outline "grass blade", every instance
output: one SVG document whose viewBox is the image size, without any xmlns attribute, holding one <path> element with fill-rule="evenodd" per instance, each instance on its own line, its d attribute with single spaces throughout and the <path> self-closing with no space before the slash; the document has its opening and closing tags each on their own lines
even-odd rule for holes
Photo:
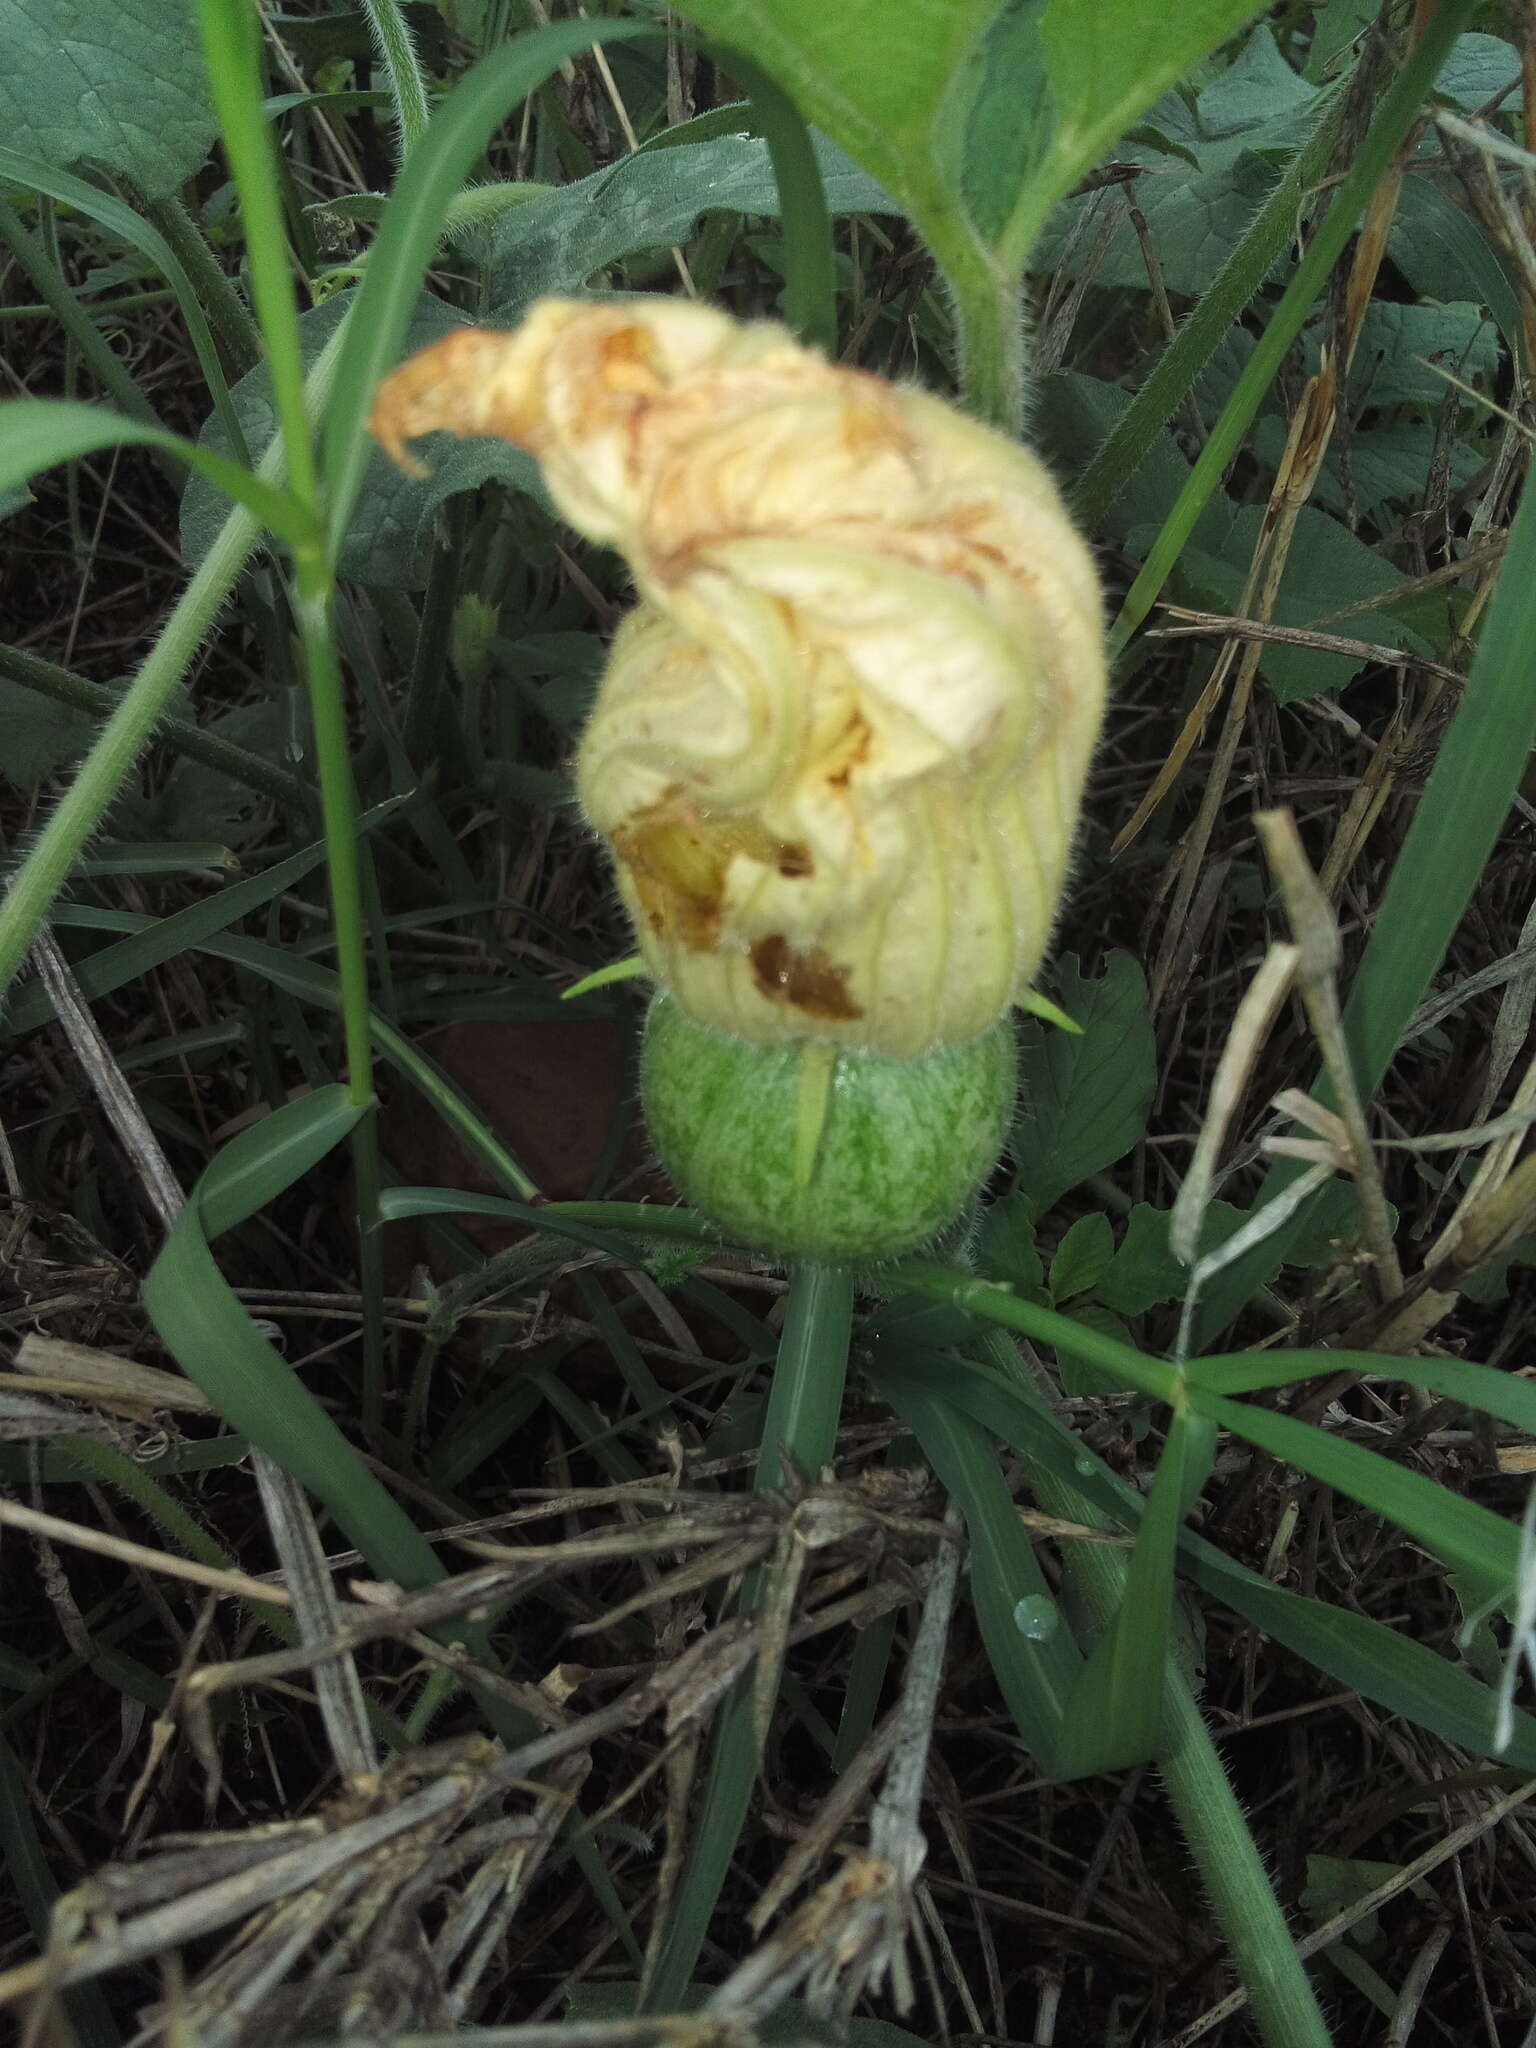
<svg viewBox="0 0 1536 2048">
<path fill-rule="evenodd" d="M 1191 1403 L 1214 1423 L 1239 1435 L 1387 1518 L 1454 1569 L 1471 1573 L 1480 1585 L 1503 1595 L 1519 1575 L 1519 1531 L 1503 1518 L 1443 1486 L 1372 1451 L 1296 1419 L 1208 1393 L 1191 1393 Z"/>
<path fill-rule="evenodd" d="M 1148 1761 L 1164 1748 L 1165 1674 L 1171 1649 L 1177 1544 L 1183 1519 L 1209 1472 L 1216 1445 L 1215 1426 L 1187 1408 L 1175 1413 L 1146 1505 L 1114 1623 L 1096 1642 L 1063 1717 L 1062 1774 L 1078 1777 Z"/>
<path fill-rule="evenodd" d="M 243 435 L 230 400 L 229 389 L 202 304 L 179 257 L 160 231 L 117 197 L 54 167 L 39 158 L 0 147 L 0 176 L 27 190 L 44 193 L 84 214 L 148 258 L 172 290 L 217 413 L 233 451 L 243 462 L 247 456 Z"/>
<path fill-rule="evenodd" d="M 1092 533 L 1146 454 L 1160 428 L 1166 425 L 1194 386 L 1209 359 L 1256 294 L 1294 235 L 1297 213 L 1309 189 L 1323 173 L 1334 148 L 1345 107 L 1344 92 L 1329 93 L 1313 129 L 1226 260 L 1214 281 L 1154 363 L 1131 405 L 1095 453 L 1071 494 L 1074 512 L 1086 531 Z"/>
<path fill-rule="evenodd" d="M 1209 1357 L 1193 1362 L 1187 1371 L 1191 1387 L 1223 1395 L 1234 1395 L 1344 1372 L 1415 1386 L 1496 1418 L 1536 1437 L 1536 1385 L 1509 1372 L 1455 1359 L 1410 1360 L 1379 1353 L 1344 1350 L 1300 1350 L 1275 1353 L 1242 1353 Z"/>
<path fill-rule="evenodd" d="M 130 419 L 99 406 L 68 400 L 20 399 L 0 406 L 0 493 L 9 492 L 43 470 L 113 446 L 148 446 L 198 470 L 275 534 L 296 546 L 313 536 L 315 529 L 301 506 L 288 493 L 241 465 L 157 426 Z"/>
<path fill-rule="evenodd" d="M 1475 1753 L 1492 1757 L 1496 1702 L 1493 1691 L 1456 1664 L 1369 1617 L 1283 1590 L 1186 1528 L 1178 1537 L 1181 1567 L 1196 1584 L 1315 1667 L 1390 1712 L 1399 1714 Z M 952 1357 L 946 1387 L 949 1397 L 995 1436 L 1020 1452 L 1034 1467 L 1076 1487 L 1118 1527 L 1134 1530 L 1145 1512 L 1145 1499 L 1118 1476 L 1048 1409 L 1028 1384 L 987 1365 Z M 1499 1754 L 1524 1769 L 1536 1769 L 1536 1716 L 1518 1714 L 1512 1746 Z"/>
<path fill-rule="evenodd" d="M 970 1548 L 967 1578 L 969 1593 L 997 1680 L 1023 1742 L 1048 1776 L 1068 1775 L 1064 1760 L 1065 1718 L 1085 1668 L 1005 1483 L 994 1446 L 983 1429 L 951 1402 L 943 1391 L 952 1361 L 942 1354 L 898 1353 L 893 1360 L 882 1351 L 867 1367 L 875 1383 L 909 1429 L 965 1518 Z"/>
<path fill-rule="evenodd" d="M 259 1331 L 218 1270 L 208 1241 L 249 1217 L 324 1157 L 354 1126 L 362 1113 L 338 1085 L 292 1101 L 231 1141 L 202 1175 L 144 1284 L 144 1304 L 160 1336 L 181 1366 L 226 1419 L 323 1501 L 347 1535 L 378 1571 L 408 1588 L 432 1583 L 444 1573 L 436 1555 L 319 1403 Z"/>
</svg>

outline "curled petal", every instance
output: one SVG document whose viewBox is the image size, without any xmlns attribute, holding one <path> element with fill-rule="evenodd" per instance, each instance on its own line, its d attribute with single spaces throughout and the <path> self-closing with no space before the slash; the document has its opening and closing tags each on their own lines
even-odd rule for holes
<svg viewBox="0 0 1536 2048">
<path fill-rule="evenodd" d="M 435 344 L 383 385 L 372 424 L 393 453 L 420 432 L 500 433 L 535 454 L 561 512 L 584 534 L 624 552 L 641 599 L 618 633 L 577 764 L 582 803 L 613 849 L 618 880 L 650 969 L 696 1019 L 761 1043 L 816 1038 L 903 1059 L 982 1032 L 1030 985 L 1048 940 L 1105 692 L 1100 597 L 1091 559 L 1036 458 L 930 396 L 829 364 L 771 325 L 744 325 L 698 305 L 656 299 L 613 305 L 543 301 L 513 335 L 470 330 Z"/>
</svg>

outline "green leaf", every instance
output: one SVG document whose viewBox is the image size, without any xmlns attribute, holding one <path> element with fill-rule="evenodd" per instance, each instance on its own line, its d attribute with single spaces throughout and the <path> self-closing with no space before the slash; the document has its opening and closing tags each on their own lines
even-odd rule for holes
<svg viewBox="0 0 1536 2048">
<path fill-rule="evenodd" d="M 203 761 L 181 757 L 150 787 L 124 791 L 113 808 L 110 819 L 116 832 L 148 839 L 218 838 L 236 845 L 262 827 L 264 812 L 254 809 L 254 795 Z M 279 695 L 225 709 L 199 729 L 208 736 L 269 760 L 281 760 L 292 739 L 291 723 L 296 707 Z"/>
<path fill-rule="evenodd" d="M 1194 63 L 1261 11 L 1261 0 L 1183 0 L 1175 7 L 1162 0 L 1098 0 L 1090 7 L 1077 0 L 1047 0 L 1039 30 L 1045 70 L 1053 102 L 1049 144 L 1023 186 L 1004 240 L 1005 264 L 1023 260 L 1049 210 Z"/>
<path fill-rule="evenodd" d="M 1069 1036 L 1026 1023 L 1020 1032 L 1021 1106 L 1010 1140 L 1020 1191 L 1028 1197 L 1037 1216 L 1044 1214 L 1061 1195 L 1123 1156 L 1142 1136 L 1156 1081 L 1154 1044 L 1143 971 L 1131 954 L 1111 954 L 1098 981 L 1083 978 L 1075 955 L 1059 960 L 1056 975 L 1061 1005 L 1081 1025 L 1081 1036 Z"/>
<path fill-rule="evenodd" d="M 1135 144 L 1118 153 L 1120 160 L 1142 167 L 1134 189 L 1167 291 L 1191 299 L 1205 294 L 1228 263 L 1276 180 L 1274 170 L 1239 140 L 1203 144 L 1173 153 Z M 1119 192 L 1110 187 L 1069 197 L 1051 211 L 1033 247 L 1031 269 L 1077 279 L 1091 270 L 1093 284 L 1148 293 L 1151 288 L 1145 250 Z M 1272 254 L 1264 266 L 1264 277 L 1275 276 L 1281 258 Z M 1116 223 L 1101 248 L 1098 238 L 1105 218 Z"/>
<path fill-rule="evenodd" d="M 1106 1214 L 1094 1212 L 1077 1219 L 1069 1228 L 1062 1239 L 1050 1267 L 1050 1293 L 1053 1305 L 1059 1306 L 1097 1287 L 1114 1254 L 1112 1227 Z"/>
<path fill-rule="evenodd" d="M 778 219 L 782 205 L 766 141 L 741 134 L 676 149 L 635 154 L 606 169 L 532 200 L 503 217 L 493 239 L 492 295 L 496 320 L 510 325 L 538 296 L 578 291 L 597 271 L 633 252 L 686 243 L 702 213 L 723 211 Z M 893 197 L 822 137 L 814 146 L 830 210 L 835 214 L 898 212 Z"/>
<path fill-rule="evenodd" d="M 1035 1244 L 1034 1219 L 1031 1203 L 1024 1197 L 1013 1194 L 991 1205 L 983 1214 L 977 1233 L 975 1254 L 978 1270 L 989 1278 L 1008 1285 L 1022 1295 L 1040 1294 L 1044 1280 L 1044 1266 Z"/>
<path fill-rule="evenodd" d="M 1041 0 L 1008 0 L 985 34 L 976 63 L 980 79 L 967 130 L 962 178 L 965 210 L 987 243 L 995 243 L 1004 232 L 1025 179 L 1035 167 L 1049 135 L 1050 92 L 1040 40 Z"/>
<path fill-rule="evenodd" d="M 1436 367 L 1470 385 L 1489 384 L 1498 373 L 1500 358 L 1498 328 L 1481 305 L 1462 302 L 1410 304 L 1375 298 L 1365 313 L 1350 376 L 1350 398 L 1355 405 L 1377 407 L 1405 403 L 1438 406 L 1453 392 L 1447 376 L 1438 374 Z M 1308 356 L 1315 359 L 1316 337 Z"/>
<path fill-rule="evenodd" d="M 1319 88 L 1297 74 L 1282 56 L 1268 27 L 1256 28 L 1235 60 L 1199 94 L 1197 105 L 1199 127 L 1207 138 L 1222 138 L 1263 128 L 1310 108 Z"/>
<path fill-rule="evenodd" d="M 1523 362 L 1525 342 L 1519 295 L 1502 255 L 1477 219 L 1442 180 L 1428 174 L 1406 178 L 1399 198 L 1388 243 L 1388 256 L 1422 298 L 1448 303 L 1467 301 L 1490 310 L 1512 355 Z"/>
<path fill-rule="evenodd" d="M 880 1353 L 876 1380 L 881 1391 L 916 1438 L 940 1480 L 962 1510 L 969 1540 L 968 1579 L 970 1595 L 996 1678 L 1026 1748 L 1054 1776 L 1064 1731 L 1063 1713 L 1084 1666 L 1068 1628 L 1048 1623 L 1057 1606 L 1002 1476 L 995 1450 L 982 1429 L 947 1398 L 944 1390 L 952 1361 L 947 1354 L 925 1354 L 895 1346 Z"/>
<path fill-rule="evenodd" d="M 1127 1316 L 1140 1316 L 1154 1305 L 1181 1300 L 1188 1288 L 1188 1270 L 1172 1251 L 1169 1242 L 1171 1213 L 1141 1202 L 1132 1209 L 1122 1241 L 1098 1283 L 1096 1293 L 1106 1305 Z M 1243 1220 L 1241 1213 L 1223 1203 L 1211 1203 L 1206 1214 L 1211 1246 L 1220 1241 L 1211 1223 L 1231 1221 L 1223 1236 Z"/>
<path fill-rule="evenodd" d="M 1407 584 L 1408 578 L 1339 522 L 1312 506 L 1304 506 L 1297 517 L 1292 543 L 1271 617 L 1277 625 L 1306 629 L 1353 605 L 1386 598 Z M 1195 601 L 1226 612 L 1238 605 L 1263 521 L 1263 508 L 1254 504 L 1237 511 L 1218 559 L 1198 544 L 1187 547 L 1176 572 L 1179 588 Z M 1260 672 L 1280 703 L 1293 703 L 1348 684 L 1365 664 L 1364 658 L 1320 652 L 1303 646 L 1265 645 L 1261 652 Z M 1337 630 L 1355 640 L 1427 654 L 1433 652 L 1419 633 L 1377 608 L 1358 612 L 1340 623 Z"/>
<path fill-rule="evenodd" d="M 1479 109 L 1487 101 L 1517 85 L 1522 74 L 1519 52 L 1509 41 L 1493 35 L 1472 32 L 1458 36 L 1436 81 L 1436 95 L 1451 99 L 1469 112 Z"/>
<path fill-rule="evenodd" d="M 0 492 L 47 469 L 109 447 L 141 445 L 159 449 L 200 472 L 220 525 L 227 514 L 227 499 L 242 504 L 281 538 L 298 545 L 313 536 L 312 525 L 295 499 L 223 454 L 143 422 L 131 420 L 104 407 L 63 400 L 18 399 L 0 407 Z"/>
<path fill-rule="evenodd" d="M 0 0 L 0 130 L 11 148 L 36 155 L 62 170 L 96 166 L 128 177 L 153 198 L 171 192 L 194 174 L 206 158 L 216 131 L 202 70 L 194 10 L 189 0 Z"/>
<path fill-rule="evenodd" d="M 1173 1619 L 1176 1551 L 1181 1523 L 1209 1474 L 1216 1443 L 1215 1425 L 1184 1410 L 1173 1418 L 1138 1533 L 1115 1624 L 1095 1644 L 1066 1711 L 1061 1757 L 1063 1775 L 1076 1776 L 1122 1768 L 1153 1758 L 1162 1746 L 1165 1671 Z"/>
<path fill-rule="evenodd" d="M 1508 1250 L 1463 1276 L 1460 1290 L 1470 1299 L 1482 1305 L 1492 1305 L 1506 1298 L 1509 1291 L 1511 1266 L 1536 1266 L 1536 1233 L 1521 1236 Z"/>
<path fill-rule="evenodd" d="M 786 89 L 805 117 L 830 136 L 891 193 L 926 235 L 943 234 L 959 200 L 961 129 L 956 99 L 961 88 L 973 88 L 967 67 L 983 30 L 998 9 L 998 0 L 905 0 L 897 33 L 887 0 L 842 0 L 834 7 L 821 0 L 684 0 L 678 11 L 728 48 L 738 48 Z"/>
<path fill-rule="evenodd" d="M 1081 481 L 1090 481 L 1099 467 L 1099 453 L 1112 442 L 1135 401 L 1130 390 L 1079 371 L 1062 371 L 1040 383 L 1033 439 L 1040 453 L 1071 490 Z M 1145 449 L 1137 452 L 1134 469 L 1120 482 L 1107 506 L 1099 508 L 1092 530 L 1098 539 L 1123 541 L 1134 528 L 1159 529 L 1188 478 L 1189 466 L 1165 426 L 1150 432 Z"/>
</svg>

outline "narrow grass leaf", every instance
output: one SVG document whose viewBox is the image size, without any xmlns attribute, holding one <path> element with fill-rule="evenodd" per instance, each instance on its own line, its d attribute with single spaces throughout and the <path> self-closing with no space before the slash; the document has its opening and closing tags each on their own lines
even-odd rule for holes
<svg viewBox="0 0 1536 2048">
<path fill-rule="evenodd" d="M 407 1587 L 423 1586 L 443 1575 L 435 1553 L 293 1370 L 258 1330 L 215 1264 L 208 1240 L 246 1219 L 308 1171 L 354 1128 L 362 1112 L 338 1085 L 287 1104 L 228 1144 L 201 1177 L 144 1284 L 144 1304 L 159 1334 L 182 1368 L 228 1420 L 319 1498 L 376 1571 Z"/>
<path fill-rule="evenodd" d="M 371 1025 L 378 1052 L 416 1087 L 498 1180 L 524 1198 L 537 1193 L 534 1184 L 460 1087 L 386 1018 L 374 1012 Z M 289 994 L 339 1016 L 342 1003 L 338 979 L 334 971 L 262 942 L 244 939 L 216 938 L 198 941 L 192 948 L 244 968 Z M 60 926 L 134 933 L 144 932 L 163 922 L 137 914 L 60 904 L 54 912 L 54 922 Z"/>
<path fill-rule="evenodd" d="M 891 1287 L 936 1297 L 986 1321 L 1002 1325 L 1102 1370 L 1123 1387 L 1171 1403 L 1177 1398 L 1179 1371 L 1166 1361 L 1150 1357 L 1106 1333 L 955 1269 L 919 1261 L 901 1261 L 887 1277 Z"/>
<path fill-rule="evenodd" d="M 970 1547 L 968 1579 L 972 1601 L 995 1674 L 1023 1742 L 1048 1775 L 1062 1773 L 1067 1714 L 1085 1667 L 1004 1481 L 994 1445 L 983 1428 L 947 1397 L 947 1385 L 954 1361 L 946 1354 L 891 1347 L 865 1362 L 871 1379 L 912 1433 L 965 1518 Z"/>
<path fill-rule="evenodd" d="M 1449 1566 L 1472 1573 L 1479 1585 L 1502 1591 L 1516 1583 L 1519 1567 L 1519 1531 L 1499 1516 L 1443 1486 L 1372 1451 L 1289 1416 L 1192 1389 L 1191 1402 L 1213 1422 L 1270 1452 L 1274 1457 L 1318 1479 L 1388 1519 Z"/>
<path fill-rule="evenodd" d="M 42 471 L 109 447 L 141 445 L 156 449 L 201 472 L 229 498 L 244 507 L 278 537 L 297 547 L 313 537 L 315 530 L 303 508 L 292 497 L 242 465 L 159 428 L 127 418 L 101 407 L 68 400 L 18 399 L 0 406 L 0 494 L 15 488 Z"/>
<path fill-rule="evenodd" d="M 1451 1359 L 1405 1359 L 1379 1353 L 1344 1350 L 1300 1350 L 1289 1352 L 1249 1353 L 1214 1355 L 1192 1362 L 1187 1372 L 1191 1386 L 1229 1396 L 1343 1372 L 1357 1372 L 1368 1378 L 1414 1386 L 1494 1417 L 1536 1438 L 1536 1384 L 1515 1374 L 1470 1362 Z"/>
<path fill-rule="evenodd" d="M 1536 1716 L 1517 1714 L 1512 1747 L 1507 1752 L 1494 1750 L 1497 1704 L 1493 1690 L 1458 1665 L 1370 1617 L 1278 1587 L 1186 1528 L 1179 1536 L 1180 1568 L 1201 1588 L 1326 1675 L 1378 1705 L 1477 1754 L 1536 1769 Z M 1049 1410 L 1032 1388 L 967 1359 L 950 1357 L 947 1395 L 996 1437 L 1086 1495 L 1121 1528 L 1135 1530 L 1146 1510 L 1146 1501 Z"/>
<path fill-rule="evenodd" d="M 811 134 L 792 98 L 768 75 L 744 59 L 735 60 L 751 99 L 753 126 L 767 142 L 780 201 L 785 269 L 783 311 L 786 324 L 798 338 L 835 360 L 837 353 L 836 269 L 831 217 Z"/>
<path fill-rule="evenodd" d="M 1175 1413 L 1141 1521 L 1119 1611 L 1112 1626 L 1094 1646 L 1064 1715 L 1061 1763 L 1063 1775 L 1074 1777 L 1127 1767 L 1156 1757 L 1163 1743 L 1165 1674 L 1171 1647 L 1178 1538 L 1186 1514 L 1209 1472 L 1216 1444 L 1215 1426 L 1185 1407 Z"/>
<path fill-rule="evenodd" d="M 0 176 L 27 190 L 44 193 L 85 215 L 148 258 L 171 288 L 214 405 L 236 455 L 247 464 L 249 457 L 229 400 L 229 389 L 206 315 L 191 280 L 175 251 L 155 226 L 114 195 L 64 171 L 54 170 L 44 159 L 0 146 Z"/>
<path fill-rule="evenodd" d="M 164 918 L 147 920 L 143 929 L 75 965 L 75 975 L 86 999 L 97 999 L 162 965 L 255 912 L 297 884 L 325 860 L 325 843 L 318 841 L 280 862 Z M 4 1026 L 10 1034 L 32 1029 L 48 1021 L 54 1014 L 45 990 L 38 984 L 21 991 L 6 1011 Z M 360 829 L 367 832 L 399 808 L 400 799 L 389 799 L 360 820 Z"/>
</svg>

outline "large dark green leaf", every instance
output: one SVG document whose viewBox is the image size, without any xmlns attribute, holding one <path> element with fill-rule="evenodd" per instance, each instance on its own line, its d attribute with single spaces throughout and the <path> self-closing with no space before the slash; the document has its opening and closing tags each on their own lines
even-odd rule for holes
<svg viewBox="0 0 1536 2048">
<path fill-rule="evenodd" d="M 493 293 L 497 321 L 511 323 L 538 296 L 579 290 L 596 272 L 631 252 L 672 246 L 689 239 L 701 214 L 719 210 L 777 219 L 782 205 L 766 141 L 754 136 L 733 135 L 674 149 L 641 152 L 597 173 L 532 200 L 504 215 L 494 235 Z M 828 204 L 834 214 L 896 212 L 898 201 L 822 137 L 815 148 Z"/>
<path fill-rule="evenodd" d="M 0 132 L 11 149 L 35 154 L 62 170 L 94 166 L 125 175 L 154 197 L 172 191 L 196 171 L 207 155 L 216 131 L 204 79 L 192 0 L 0 0 Z"/>
</svg>

